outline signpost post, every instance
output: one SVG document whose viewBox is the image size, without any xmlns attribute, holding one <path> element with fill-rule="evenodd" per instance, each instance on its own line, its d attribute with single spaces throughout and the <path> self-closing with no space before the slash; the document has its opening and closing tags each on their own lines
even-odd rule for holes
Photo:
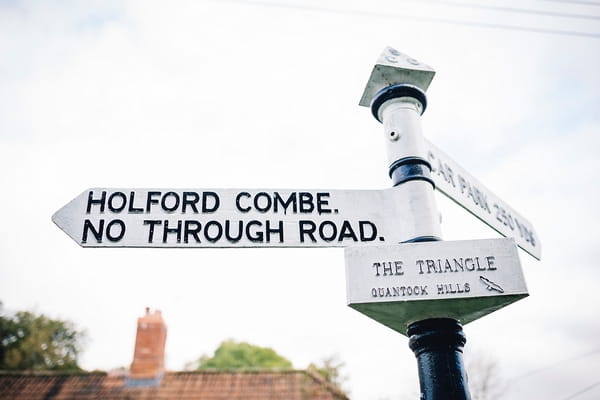
<svg viewBox="0 0 600 400">
<path fill-rule="evenodd" d="M 435 73 L 430 67 L 391 48 L 386 48 L 376 63 L 359 104 L 370 107 L 373 115 L 383 126 L 393 188 L 381 190 L 177 189 L 132 189 L 94 188 L 86 190 L 55 213 L 51 219 L 82 247 L 345 247 L 348 306 L 409 337 L 409 346 L 417 358 L 422 400 L 470 399 L 462 357 L 463 346 L 466 342 L 461 323 L 468 323 L 528 295 L 516 249 L 516 244 L 539 260 L 541 253 L 539 238 L 529 222 L 423 137 L 419 118 L 427 106 L 426 91 Z M 473 241 L 443 242 L 434 194 L 435 187 L 507 238 Z"/>
</svg>

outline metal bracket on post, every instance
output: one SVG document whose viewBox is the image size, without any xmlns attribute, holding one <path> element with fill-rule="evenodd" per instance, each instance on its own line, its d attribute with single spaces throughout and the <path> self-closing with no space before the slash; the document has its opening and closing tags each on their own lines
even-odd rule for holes
<svg viewBox="0 0 600 400">
<path fill-rule="evenodd" d="M 370 106 L 373 116 L 383 124 L 389 163 L 389 173 L 396 188 L 406 191 L 406 203 L 397 206 L 410 208 L 414 220 L 408 223 L 415 227 L 413 237 L 405 242 L 441 241 L 439 217 L 434 197 L 435 184 L 431 177 L 431 166 L 425 157 L 425 145 L 421 127 L 420 117 L 428 104 L 425 93 L 435 73 L 431 68 L 389 47 L 384 50 L 373 70 L 360 102 L 364 106 Z M 470 400 L 462 358 L 462 351 L 466 339 L 459 322 L 449 318 L 434 318 L 415 322 L 406 328 L 410 341 L 409 345 L 417 357 L 422 400 Z"/>
</svg>

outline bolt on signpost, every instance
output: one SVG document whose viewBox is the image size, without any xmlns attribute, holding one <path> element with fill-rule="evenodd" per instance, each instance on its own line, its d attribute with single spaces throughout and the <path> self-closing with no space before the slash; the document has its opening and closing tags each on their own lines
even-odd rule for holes
<svg viewBox="0 0 600 400">
<path fill-rule="evenodd" d="M 409 337 L 409 346 L 417 357 L 422 400 L 470 399 L 461 352 L 466 341 L 462 326 L 528 295 L 517 252 L 517 245 L 539 260 L 541 251 L 537 234 L 529 222 L 422 136 L 420 118 L 426 107 L 426 91 L 435 73 L 431 68 L 391 48 L 386 48 L 376 64 L 360 101 L 361 106 L 370 106 L 374 117 L 383 124 L 393 188 L 381 190 L 198 189 L 138 189 L 92 188 L 85 191 L 57 211 L 51 218 L 66 234 L 83 247 L 345 247 L 347 302 L 350 307 Z M 507 238 L 464 241 L 442 241 L 438 212 L 433 193 L 436 188 Z"/>
</svg>

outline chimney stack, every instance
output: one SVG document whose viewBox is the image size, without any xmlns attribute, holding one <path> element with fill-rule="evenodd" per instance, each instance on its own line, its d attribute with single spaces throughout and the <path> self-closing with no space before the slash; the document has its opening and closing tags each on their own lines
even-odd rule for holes
<svg viewBox="0 0 600 400">
<path fill-rule="evenodd" d="M 157 310 L 151 313 L 149 308 L 146 308 L 146 314 L 142 317 L 138 318 L 137 331 L 133 362 L 131 365 L 129 378 L 134 380 L 145 379 L 153 379 L 160 378 L 164 371 L 164 354 L 167 329 L 162 317 L 161 311 Z"/>
</svg>

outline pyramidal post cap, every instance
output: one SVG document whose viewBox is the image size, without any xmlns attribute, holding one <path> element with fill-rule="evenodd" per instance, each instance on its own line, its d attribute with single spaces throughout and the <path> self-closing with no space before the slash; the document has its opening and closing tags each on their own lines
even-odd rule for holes
<svg viewBox="0 0 600 400">
<path fill-rule="evenodd" d="M 425 92 L 429 86 L 436 72 L 429 66 L 419 61 L 388 46 L 384 50 L 376 62 L 359 103 L 360 106 L 370 107 L 371 102 L 376 93 L 386 87 L 397 84 L 408 84 L 416 86 Z"/>
</svg>

